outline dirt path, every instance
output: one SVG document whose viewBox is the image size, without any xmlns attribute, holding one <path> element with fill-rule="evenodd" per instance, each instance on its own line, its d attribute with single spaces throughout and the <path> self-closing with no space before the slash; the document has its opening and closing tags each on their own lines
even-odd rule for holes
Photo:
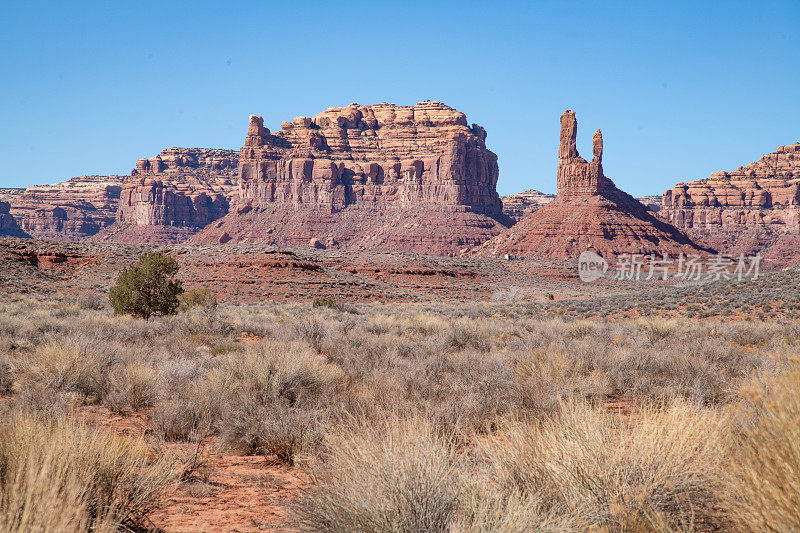
<svg viewBox="0 0 800 533">
<path fill-rule="evenodd" d="M 209 454 L 204 457 L 205 462 L 201 470 L 203 479 L 184 483 L 172 494 L 166 497 L 162 506 L 150 516 L 155 525 L 169 532 L 219 532 L 226 531 L 243 532 L 291 530 L 287 523 L 288 506 L 292 499 L 308 482 L 307 477 L 287 467 L 269 465 L 263 456 L 238 456 Z"/>
<path fill-rule="evenodd" d="M 198 464 L 189 481 L 181 482 L 174 491 L 165 495 L 158 508 L 149 515 L 153 525 L 168 533 L 289 531 L 293 530 L 288 523 L 289 505 L 294 497 L 309 484 L 309 476 L 295 468 L 271 464 L 265 456 L 228 455 L 214 437 L 206 440 L 200 452 Z M 137 437 L 144 436 L 148 426 L 147 415 L 142 413 L 122 415 L 111 413 L 107 408 L 90 406 L 76 413 L 81 419 L 108 427 L 121 434 Z M 197 452 L 196 445 L 189 443 L 166 443 L 168 452 L 187 459 Z"/>
</svg>

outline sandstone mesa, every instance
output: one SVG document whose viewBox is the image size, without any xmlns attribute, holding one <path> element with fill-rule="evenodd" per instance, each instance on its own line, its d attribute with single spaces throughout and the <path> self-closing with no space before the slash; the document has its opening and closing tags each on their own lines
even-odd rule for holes
<svg viewBox="0 0 800 533">
<path fill-rule="evenodd" d="M 405 250 L 437 255 L 525 253 L 557 258 L 572 257 L 587 247 L 606 253 L 669 253 L 698 245 L 729 254 L 764 252 L 776 266 L 796 262 L 800 245 L 800 143 L 784 146 L 745 167 L 677 185 L 660 196 L 643 197 L 642 204 L 618 189 L 602 172 L 603 137 L 598 130 L 593 136 L 593 158 L 586 162 L 576 150 L 577 123 L 570 111 L 562 117 L 556 196 L 531 190 L 500 198 L 495 189 L 499 173 L 496 155 L 485 146 L 486 130 L 475 124 L 469 125 L 464 114 L 441 103 L 427 101 L 411 106 L 384 104 L 333 107 L 313 117 L 299 117 L 281 123 L 279 131 L 271 132 L 259 116 L 251 116 L 243 147 L 239 151 L 197 148 L 169 148 L 152 157 L 139 159 L 130 176 L 80 176 L 61 183 L 0 190 L 0 235 L 56 240 L 136 243 L 227 242 L 257 243 L 311 248 Z"/>
<path fill-rule="evenodd" d="M 466 115 L 439 102 L 423 102 L 410 107 L 385 104 L 331 108 L 313 117 L 300 117 L 281 123 L 281 131 L 272 134 L 259 116 L 251 116 L 245 142 L 239 154 L 239 207 L 191 239 L 198 242 L 244 242 L 334 248 L 409 250 L 432 254 L 453 255 L 500 233 L 512 221 L 504 215 L 496 186 L 499 173 L 496 155 L 485 147 L 486 130 L 475 124 L 468 125 Z"/>
<path fill-rule="evenodd" d="M 503 208 L 503 212 L 516 223 L 526 215 L 535 211 L 548 203 L 554 199 L 557 195 L 545 193 L 534 189 L 529 189 L 518 193 L 502 197 Z"/>
<path fill-rule="evenodd" d="M 659 215 L 697 240 L 723 253 L 735 256 L 760 252 L 775 266 L 786 266 L 796 263 L 800 258 L 797 251 L 800 246 L 800 212 L 797 207 L 800 202 L 800 143 L 780 147 L 774 152 L 764 155 L 757 161 L 728 172 L 722 171 L 712 174 L 710 178 L 679 183 L 663 193 L 663 205 Z"/>
<path fill-rule="evenodd" d="M 663 193 L 662 216 L 679 228 L 691 228 L 706 229 L 762 226 L 788 233 L 799 233 L 800 229 L 797 207 L 800 202 L 800 143 L 779 147 L 777 151 L 763 156 L 758 161 L 730 172 L 716 172 L 708 179 L 679 183 Z"/>
</svg>

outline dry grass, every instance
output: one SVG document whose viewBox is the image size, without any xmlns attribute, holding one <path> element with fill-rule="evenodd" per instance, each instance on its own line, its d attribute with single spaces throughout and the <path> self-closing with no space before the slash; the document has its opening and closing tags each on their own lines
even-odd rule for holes
<svg viewBox="0 0 800 533">
<path fill-rule="evenodd" d="M 478 483 L 478 492 L 496 502 L 510 501 L 514 503 L 502 519 L 506 523 L 519 522 L 521 531 L 530 517 L 527 511 L 520 512 L 519 501 L 538 511 L 527 528 L 537 529 L 539 520 L 577 531 L 598 527 L 608 531 L 646 530 L 656 523 L 667 523 L 674 527 L 685 527 L 692 520 L 713 524 L 714 488 L 718 486 L 717 474 L 723 451 L 721 427 L 726 423 L 719 415 L 677 401 L 667 406 L 641 408 L 630 419 L 575 403 L 568 406 L 555 418 L 538 423 L 512 422 L 481 446 L 482 454 L 489 466 Z M 484 511 L 468 513 L 480 521 Z"/>
<path fill-rule="evenodd" d="M 296 456 L 319 441 L 324 408 L 323 397 L 334 392 L 347 378 L 340 368 L 327 363 L 302 344 L 266 341 L 242 354 L 229 355 L 220 368 L 224 375 L 225 390 L 219 393 L 230 407 L 218 423 L 222 437 L 234 448 L 243 453 L 262 453 L 273 456 L 280 462 L 292 464 Z"/>
<path fill-rule="evenodd" d="M 120 509 L 104 515 L 83 489 L 87 468 L 103 473 L 107 459 L 49 449 L 40 443 L 88 405 L 147 416 L 151 446 L 163 441 L 205 443 L 208 436 L 228 453 L 262 454 L 272 461 L 313 472 L 315 482 L 296 509 L 298 524 L 307 530 L 586 531 L 705 531 L 713 529 L 786 530 L 798 521 L 798 415 L 797 372 L 784 370 L 800 353 L 800 326 L 794 323 L 639 318 L 630 320 L 574 320 L 542 314 L 525 304 L 405 305 L 337 305 L 332 307 L 291 304 L 192 307 L 179 315 L 149 322 L 113 316 L 100 304 L 26 299 L 0 302 L 0 385 L 4 420 L 33 420 L 24 424 L 41 435 L 3 470 L 3 508 L 32 521 L 39 509 L 72 507 L 84 510 L 52 525 L 66 530 L 120 524 Z M 78 428 L 84 439 L 100 438 L 92 428 Z M 55 493 L 37 479 L 58 479 Z M 608 411 L 609 402 L 622 406 L 623 414 Z M 741 393 L 755 379 L 757 393 Z"/>
<path fill-rule="evenodd" d="M 43 421 L 29 414 L 15 414 L 0 425 L 0 485 L 2 496 L 0 503 L 0 531 L 105 531 L 146 526 L 146 517 L 160 494 L 176 480 L 168 459 L 153 459 L 143 442 L 88 428 L 68 420 Z"/>
<path fill-rule="evenodd" d="M 456 511 L 459 495 L 457 477 L 458 456 L 454 451 L 451 439 L 439 433 L 429 421 L 421 418 L 402 418 L 388 418 L 379 424 L 350 421 L 327 436 L 325 444 L 328 452 L 323 468 L 317 474 L 320 480 L 313 491 L 301 497 L 296 506 L 297 524 L 305 531 L 351 532 L 408 531 L 446 531 Z"/>
<path fill-rule="evenodd" d="M 126 410 L 137 411 L 144 407 L 149 407 L 154 405 L 158 397 L 159 376 L 157 370 L 148 364 L 133 362 L 123 366 L 110 376 L 110 391 L 105 400 L 105 404 L 115 411 L 121 412 Z"/>
<path fill-rule="evenodd" d="M 800 367 L 795 363 L 791 368 L 771 380 L 759 384 L 752 389 L 753 403 L 750 408 L 736 414 L 744 419 L 732 435 L 730 445 L 730 461 L 724 470 L 727 481 L 723 495 L 728 513 L 742 531 L 761 531 L 780 532 L 797 530 L 800 525 L 800 387 Z"/>
</svg>

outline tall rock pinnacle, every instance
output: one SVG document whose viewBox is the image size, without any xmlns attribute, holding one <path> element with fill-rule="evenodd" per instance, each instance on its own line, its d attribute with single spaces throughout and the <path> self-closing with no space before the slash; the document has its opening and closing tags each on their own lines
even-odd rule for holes
<svg viewBox="0 0 800 533">
<path fill-rule="evenodd" d="M 567 159 L 579 156 L 576 146 L 577 128 L 577 120 L 573 111 L 567 110 L 561 117 L 561 128 L 559 154 L 559 159 Z"/>
<path fill-rule="evenodd" d="M 603 139 L 599 129 L 593 136 L 593 159 L 589 162 L 579 156 L 576 147 L 577 123 L 574 111 L 567 110 L 561 117 L 561 127 L 557 174 L 557 197 L 550 202 L 522 218 L 517 224 L 472 251 L 474 255 L 496 256 L 505 254 L 526 255 L 564 259 L 577 257 L 586 250 L 592 250 L 611 262 L 621 254 L 635 254 L 665 256 L 674 256 L 681 253 L 696 253 L 701 250 L 696 244 L 674 227 L 654 217 L 643 204 L 617 188 L 611 180 L 604 176 L 602 167 Z"/>
<path fill-rule="evenodd" d="M 602 134 L 599 128 L 595 133 L 593 137 L 593 154 L 598 160 L 598 161 L 602 162 L 603 148 L 603 143 Z"/>
<path fill-rule="evenodd" d="M 567 110 L 561 117 L 561 131 L 560 136 L 559 159 L 557 173 L 557 192 L 559 196 L 581 196 L 601 194 L 609 187 L 610 181 L 604 177 L 602 169 L 602 154 L 603 146 L 602 135 L 599 129 L 593 136 L 593 150 L 594 158 L 591 163 L 580 157 L 576 147 L 577 127 L 577 120 L 573 111 Z"/>
</svg>

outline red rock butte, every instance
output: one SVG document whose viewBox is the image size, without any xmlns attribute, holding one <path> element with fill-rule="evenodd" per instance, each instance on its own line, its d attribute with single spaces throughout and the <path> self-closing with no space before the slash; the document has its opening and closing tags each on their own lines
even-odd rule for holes
<svg viewBox="0 0 800 533">
<path fill-rule="evenodd" d="M 152 158 L 140 158 L 131 173 L 122 183 L 115 223 L 97 233 L 90 240 L 124 242 L 180 242 L 210 223 L 226 215 L 238 197 L 237 175 L 238 153 L 231 150 L 199 148 L 168 148 Z"/>
<path fill-rule="evenodd" d="M 780 147 L 775 151 L 764 155 L 757 161 L 730 171 L 715 172 L 707 179 L 677 183 L 673 188 L 664 192 L 659 216 L 684 231 L 693 239 L 721 252 L 735 257 L 741 254 L 749 255 L 759 252 L 770 267 L 783 268 L 800 262 L 800 142 Z"/>
<path fill-rule="evenodd" d="M 30 186 L 24 189 L 7 189 L 6 199 L 10 204 L 10 212 L 16 220 L 20 229 L 31 237 L 43 239 L 77 241 L 94 234 L 103 228 L 113 224 L 121 190 L 122 176 L 80 176 L 61 183 Z"/>
<path fill-rule="evenodd" d="M 758 161 L 728 172 L 716 172 L 708 179 L 676 184 L 672 189 L 664 192 L 660 214 L 678 228 L 712 229 L 729 228 L 766 227 L 787 233 L 800 233 L 800 219 L 798 209 L 800 202 L 800 142 L 793 145 L 779 147 L 777 151 L 763 156 Z"/>
<path fill-rule="evenodd" d="M 496 185 L 499 174 L 496 155 L 485 147 L 486 130 L 475 124 L 468 125 L 466 115 L 441 103 L 426 101 L 410 107 L 384 103 L 331 108 L 313 117 L 300 117 L 281 123 L 281 130 L 272 134 L 259 116 L 250 116 L 246 139 L 238 157 L 239 206 L 191 239 L 198 242 L 246 242 L 284 245 L 364 249 L 412 250 L 431 254 L 452 255 L 499 234 L 511 221 L 503 212 Z"/>
<path fill-rule="evenodd" d="M 576 145 L 577 123 L 574 111 L 567 110 L 561 117 L 561 127 L 557 174 L 557 194 L 555 199 L 526 216 L 505 232 L 471 251 L 475 255 L 491 255 L 514 254 L 563 259 L 574 258 L 590 248 L 609 260 L 620 254 L 655 254 L 659 256 L 672 256 L 682 253 L 695 253 L 700 249 L 697 245 L 673 226 L 654 217 L 643 204 L 617 188 L 602 172 L 603 140 L 599 130 L 593 135 L 593 158 L 589 163 L 579 155 Z"/>
</svg>

